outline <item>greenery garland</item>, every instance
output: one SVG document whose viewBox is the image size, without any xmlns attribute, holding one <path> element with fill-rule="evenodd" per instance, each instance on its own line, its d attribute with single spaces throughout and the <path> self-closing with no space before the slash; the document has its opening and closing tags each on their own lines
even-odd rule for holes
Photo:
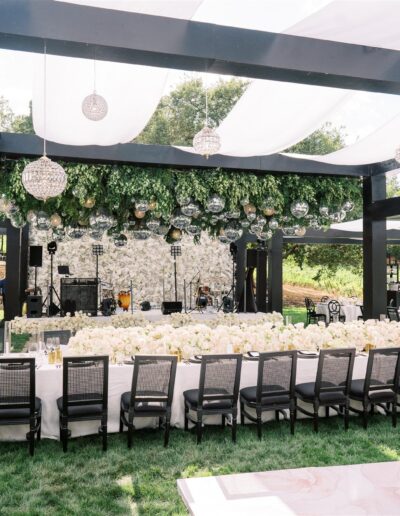
<svg viewBox="0 0 400 516">
<path fill-rule="evenodd" d="M 350 199 L 355 203 L 355 209 L 351 215 L 353 219 L 361 214 L 362 201 L 361 180 L 357 178 L 348 178 L 309 176 L 294 174 L 275 175 L 217 169 L 184 170 L 150 167 L 145 168 L 128 165 L 98 165 L 78 163 L 61 163 L 65 169 L 68 177 L 68 186 L 63 194 L 44 203 L 35 199 L 26 192 L 21 181 L 21 174 L 29 160 L 22 159 L 13 161 L 9 160 L 2 163 L 3 172 L 0 177 L 0 193 L 14 203 L 25 219 L 29 210 L 44 211 L 48 214 L 58 213 L 61 217 L 64 226 L 79 223 L 84 225 L 92 212 L 102 207 L 115 216 L 118 222 L 117 230 L 121 231 L 127 222 L 134 220 L 134 206 L 133 199 L 156 199 L 159 219 L 168 226 L 171 215 L 179 207 L 178 199 L 182 196 L 190 197 L 205 207 L 208 198 L 213 194 L 217 194 L 225 200 L 225 211 L 230 211 L 241 207 L 240 202 L 244 197 L 259 208 L 267 196 L 273 199 L 278 219 L 285 215 L 289 217 L 285 224 L 291 223 L 290 204 L 297 199 L 309 202 L 311 214 L 318 215 L 318 209 L 323 203 L 333 208 L 342 205 L 345 200 Z M 224 223 L 212 221 L 212 214 L 204 213 L 195 223 L 211 234 L 217 234 Z M 95 199 L 95 206 L 90 209 L 82 205 L 87 197 Z M 136 224 L 145 223 L 150 213 L 141 222 L 136 219 Z M 246 218 L 242 208 L 241 217 Z"/>
</svg>

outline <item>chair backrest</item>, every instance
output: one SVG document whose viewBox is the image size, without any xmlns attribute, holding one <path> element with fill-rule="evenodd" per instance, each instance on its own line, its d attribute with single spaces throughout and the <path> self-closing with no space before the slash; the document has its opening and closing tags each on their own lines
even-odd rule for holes
<svg viewBox="0 0 400 516">
<path fill-rule="evenodd" d="M 237 403 L 240 381 L 242 358 L 242 354 L 221 354 L 219 355 L 203 355 L 201 363 L 199 389 L 198 406 L 202 406 L 203 401 L 208 401 L 224 399 L 231 400 L 233 405 Z"/>
<path fill-rule="evenodd" d="M 321 299 L 321 303 L 325 303 L 329 301 L 329 297 L 327 296 L 322 296 Z"/>
<path fill-rule="evenodd" d="M 147 402 L 151 401 L 158 402 L 164 402 L 167 406 L 171 406 L 173 396 L 177 365 L 177 356 L 171 355 L 164 355 L 160 356 L 154 355 L 136 355 L 132 379 L 131 396 L 130 404 L 132 408 L 136 402 Z"/>
<path fill-rule="evenodd" d="M 108 398 L 108 380 L 109 356 L 87 356 L 83 357 L 63 357 L 63 414 L 68 415 L 68 406 L 91 405 L 102 405 L 102 410 L 107 410 Z"/>
<path fill-rule="evenodd" d="M 400 320 L 398 311 L 397 307 L 388 306 L 387 309 L 387 315 L 390 321 L 394 321 L 399 322 Z"/>
<path fill-rule="evenodd" d="M 29 408 L 32 416 L 35 411 L 35 358 L 0 358 L 0 408 Z"/>
<path fill-rule="evenodd" d="M 390 389 L 397 392 L 399 383 L 399 378 L 400 370 L 399 366 L 400 362 L 400 348 L 383 348 L 371 350 L 370 349 L 364 386 L 364 394 L 368 394 L 369 391 L 376 390 Z"/>
<path fill-rule="evenodd" d="M 263 397 L 267 396 L 286 395 L 294 398 L 296 377 L 297 355 L 297 351 L 284 351 L 282 352 L 276 352 L 260 353 L 259 360 L 257 387 L 256 397 L 257 403 L 261 403 Z"/>
<path fill-rule="evenodd" d="M 355 348 L 346 348 L 344 349 L 325 349 L 320 351 L 317 373 L 315 389 L 316 396 L 318 397 L 320 393 L 332 391 L 343 390 L 346 396 L 349 392 L 353 371 L 355 355 Z M 328 382 L 330 386 L 324 386 L 324 382 Z"/>
<path fill-rule="evenodd" d="M 314 312 L 315 310 L 315 305 L 312 299 L 310 298 L 305 298 L 305 305 L 308 312 Z"/>
<path fill-rule="evenodd" d="M 340 313 L 340 305 L 338 301 L 336 300 L 331 300 L 330 302 L 329 300 L 328 306 L 329 314 L 338 316 Z"/>
</svg>

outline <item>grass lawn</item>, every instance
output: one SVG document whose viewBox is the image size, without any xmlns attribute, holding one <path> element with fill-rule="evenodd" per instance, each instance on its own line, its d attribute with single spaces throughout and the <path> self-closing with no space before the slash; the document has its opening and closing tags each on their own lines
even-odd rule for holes
<svg viewBox="0 0 400 516">
<path fill-rule="evenodd" d="M 295 324 L 301 322 L 306 323 L 306 310 L 304 307 L 300 307 L 290 306 L 292 307 L 287 307 L 283 309 L 283 313 L 284 319 L 285 321 L 285 316 L 290 315 L 292 318 L 292 323 Z"/>
<path fill-rule="evenodd" d="M 372 418 L 368 431 L 363 430 L 358 417 L 351 417 L 349 432 L 343 431 L 343 421 L 337 417 L 321 421 L 319 434 L 313 434 L 311 421 L 297 422 L 295 437 L 290 436 L 288 422 L 272 422 L 264 425 L 263 441 L 258 442 L 254 425 L 239 428 L 237 446 L 231 443 L 229 429 L 205 428 L 203 444 L 196 446 L 194 435 L 176 429 L 171 432 L 170 446 L 165 450 L 162 445 L 162 434 L 157 430 L 144 430 L 136 432 L 133 448 L 129 451 L 126 446 L 126 435 L 112 434 L 109 439 L 109 450 L 103 454 L 98 436 L 72 439 L 68 453 L 64 455 L 59 442 L 44 440 L 38 444 L 34 458 L 29 457 L 26 443 L 0 443 L 0 505 L 2 514 L 57 515 L 73 514 L 92 515 L 134 514 L 139 515 L 182 515 L 187 513 L 176 489 L 176 478 L 299 467 L 347 464 L 400 460 L 400 427 L 393 429 L 389 418 L 377 415 Z"/>
</svg>

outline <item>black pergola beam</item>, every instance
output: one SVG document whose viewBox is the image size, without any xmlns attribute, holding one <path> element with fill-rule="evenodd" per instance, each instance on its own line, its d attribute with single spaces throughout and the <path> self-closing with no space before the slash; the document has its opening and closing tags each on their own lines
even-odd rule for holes
<svg viewBox="0 0 400 516">
<path fill-rule="evenodd" d="M 219 167 L 226 169 L 265 173 L 269 172 L 278 173 L 295 173 L 311 175 L 327 176 L 361 177 L 369 174 L 366 168 L 361 166 L 347 166 L 322 163 L 312 160 L 292 158 L 278 154 L 266 156 L 244 157 L 234 157 L 218 155 L 212 156 L 207 159 L 197 154 L 186 152 L 171 146 L 136 144 L 131 143 L 108 146 L 71 146 L 47 142 L 47 152 L 50 157 L 66 161 L 97 163 L 127 163 L 139 165 L 159 167 L 194 168 L 214 169 Z M 41 156 L 43 151 L 43 140 L 36 135 L 11 133 L 0 133 L 0 155 L 11 159 L 23 157 L 29 157 L 33 158 Z"/>
<path fill-rule="evenodd" d="M 0 48 L 43 53 L 43 44 L 46 39 L 48 53 L 56 55 L 85 58 L 118 62 L 249 77 L 360 90 L 400 94 L 400 52 L 394 50 L 328 41 L 283 34 L 271 33 L 134 13 L 124 12 L 44 0 L 1 0 L 0 5 Z"/>
<path fill-rule="evenodd" d="M 389 217 L 400 216 L 400 197 L 394 197 L 392 198 L 384 199 L 373 202 L 371 204 L 368 208 L 368 214 L 372 220 L 384 220 Z"/>
</svg>

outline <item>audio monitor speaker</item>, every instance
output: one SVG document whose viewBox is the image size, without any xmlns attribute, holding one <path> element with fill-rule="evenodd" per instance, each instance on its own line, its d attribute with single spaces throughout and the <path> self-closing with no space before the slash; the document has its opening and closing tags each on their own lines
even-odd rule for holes
<svg viewBox="0 0 400 516">
<path fill-rule="evenodd" d="M 29 295 L 31 296 L 27 296 L 27 317 L 30 318 L 40 318 L 42 315 L 42 296 L 36 295 Z"/>
<path fill-rule="evenodd" d="M 182 302 L 177 302 L 173 301 L 167 302 L 169 301 L 164 301 L 161 306 L 161 311 L 163 315 L 168 315 L 174 313 L 178 313 L 182 312 Z"/>
<path fill-rule="evenodd" d="M 42 267 L 42 257 L 43 247 L 41 246 L 30 246 L 29 259 L 29 266 L 32 267 Z"/>
</svg>

